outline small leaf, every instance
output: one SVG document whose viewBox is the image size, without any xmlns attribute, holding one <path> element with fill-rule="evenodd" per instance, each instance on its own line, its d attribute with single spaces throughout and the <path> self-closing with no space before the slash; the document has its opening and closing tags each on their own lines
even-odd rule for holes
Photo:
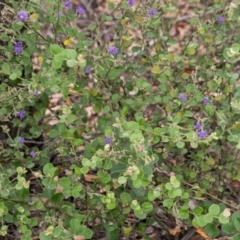
<svg viewBox="0 0 240 240">
<path fill-rule="evenodd" d="M 155 74 L 159 74 L 161 72 L 160 67 L 155 65 L 155 66 L 152 67 L 151 72 Z"/>
<path fill-rule="evenodd" d="M 34 21 L 38 19 L 39 18 L 39 14 L 35 13 L 34 13 L 30 15 L 29 18 L 31 21 Z"/>
<path fill-rule="evenodd" d="M 221 228 L 223 232 L 229 235 L 233 235 L 235 233 L 235 229 L 233 224 L 234 223 L 230 222 L 226 224 L 223 224 Z"/>
<path fill-rule="evenodd" d="M 217 228 L 216 224 L 210 224 L 208 225 L 204 228 L 206 232 L 209 236 L 211 238 L 215 238 L 220 234 L 220 230 Z"/>
<path fill-rule="evenodd" d="M 220 212 L 220 207 L 216 204 L 212 204 L 209 208 L 208 212 L 212 214 L 214 216 L 218 215 Z"/>
</svg>

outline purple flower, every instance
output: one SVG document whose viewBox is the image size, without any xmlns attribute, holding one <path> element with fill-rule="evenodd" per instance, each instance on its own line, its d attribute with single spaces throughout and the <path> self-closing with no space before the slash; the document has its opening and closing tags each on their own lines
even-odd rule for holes
<svg viewBox="0 0 240 240">
<path fill-rule="evenodd" d="M 112 37 L 110 35 L 106 35 L 105 38 L 107 41 L 110 41 Z"/>
<path fill-rule="evenodd" d="M 63 3 L 63 7 L 67 8 L 65 9 L 70 9 L 71 7 L 71 2 L 70 1 L 66 1 Z"/>
<path fill-rule="evenodd" d="M 108 52 L 109 54 L 113 55 L 117 55 L 118 51 L 118 50 L 114 45 L 113 47 L 109 47 Z"/>
<path fill-rule="evenodd" d="M 91 66 L 87 66 L 86 71 L 86 73 L 90 74 L 92 69 L 91 70 Z"/>
<path fill-rule="evenodd" d="M 80 14 L 84 14 L 85 12 L 85 10 L 81 7 L 79 6 L 77 9 L 77 13 Z"/>
<path fill-rule="evenodd" d="M 202 100 L 205 105 L 209 103 L 209 98 L 207 97 L 203 97 Z"/>
<path fill-rule="evenodd" d="M 226 19 L 222 16 L 219 16 L 217 20 L 218 24 L 222 24 L 225 20 Z"/>
<path fill-rule="evenodd" d="M 199 122 L 198 122 L 194 125 L 194 129 L 197 129 L 198 130 L 202 128 L 203 126 L 203 124 Z"/>
<path fill-rule="evenodd" d="M 187 100 L 186 95 L 182 93 L 181 92 L 178 96 L 178 97 L 182 102 L 186 102 Z"/>
<path fill-rule="evenodd" d="M 131 7 L 134 6 L 134 0 L 128 0 L 129 7 L 130 5 Z"/>
<path fill-rule="evenodd" d="M 14 52 L 19 55 L 21 55 L 23 50 L 22 43 L 23 42 L 19 41 L 17 43 L 16 41 L 14 48 Z"/>
<path fill-rule="evenodd" d="M 112 141 L 113 140 L 112 137 L 106 137 L 104 141 L 106 145 L 107 144 L 110 144 Z"/>
<path fill-rule="evenodd" d="M 25 110 L 22 110 L 17 113 L 17 117 L 20 117 L 18 118 L 23 119 L 25 116 L 25 112 L 26 114 Z"/>
<path fill-rule="evenodd" d="M 18 21 L 27 21 L 29 17 L 28 12 L 24 11 L 21 11 L 17 13 L 18 17 L 18 19 L 17 17 Z"/>
<path fill-rule="evenodd" d="M 39 95 L 39 91 L 37 90 L 35 90 L 34 93 L 35 96 L 38 96 Z"/>
<path fill-rule="evenodd" d="M 22 137 L 20 137 L 18 141 L 20 143 L 24 143 L 25 141 L 26 140 Z"/>
<path fill-rule="evenodd" d="M 149 16 L 153 17 L 157 12 L 157 10 L 155 9 L 150 9 L 149 12 Z"/>
<path fill-rule="evenodd" d="M 36 153 L 33 151 L 31 151 L 29 155 L 33 158 L 35 157 Z"/>
<path fill-rule="evenodd" d="M 203 139 L 207 137 L 208 135 L 208 133 L 207 132 L 203 130 L 199 130 L 197 133 L 199 138 Z"/>
</svg>

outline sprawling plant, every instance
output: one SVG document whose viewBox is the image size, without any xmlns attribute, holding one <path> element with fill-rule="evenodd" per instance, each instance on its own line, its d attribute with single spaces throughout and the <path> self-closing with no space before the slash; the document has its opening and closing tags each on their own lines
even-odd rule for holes
<svg viewBox="0 0 240 240">
<path fill-rule="evenodd" d="M 12 16 L 10 24 L 3 20 L 0 26 L 1 45 L 0 64 L 0 127 L 0 169 L 0 236 L 17 236 L 23 240 L 29 240 L 38 235 L 41 240 L 56 239 L 95 239 L 102 233 L 110 240 L 128 238 L 136 234 L 147 239 L 146 228 L 156 222 L 170 239 L 171 235 L 184 234 L 184 230 L 193 226 L 214 238 L 221 235 L 231 236 L 235 240 L 240 239 L 240 216 L 237 199 L 240 187 L 239 161 L 240 137 L 240 96 L 238 66 L 240 51 L 239 23 L 240 5 L 231 1 L 217 0 L 205 4 L 205 11 L 197 7 L 198 0 L 188 1 L 193 7 L 191 15 L 177 18 L 178 1 L 167 1 L 163 4 L 156 0 L 139 1 L 135 0 L 108 1 L 108 12 L 85 22 L 87 26 L 82 29 L 77 26 L 87 18 L 88 9 L 84 5 L 76 7 L 72 1 L 46 0 L 13 1 L 5 0 L 0 9 Z M 61 105 L 58 111 L 54 111 L 48 100 L 57 93 L 61 98 Z M 181 31 L 182 25 L 190 29 L 178 39 L 169 29 Z M 103 30 L 111 23 L 115 24 L 109 32 Z M 136 219 L 135 224 L 131 225 L 129 220 L 130 216 Z M 173 219 L 170 224 L 166 219 Z"/>
</svg>

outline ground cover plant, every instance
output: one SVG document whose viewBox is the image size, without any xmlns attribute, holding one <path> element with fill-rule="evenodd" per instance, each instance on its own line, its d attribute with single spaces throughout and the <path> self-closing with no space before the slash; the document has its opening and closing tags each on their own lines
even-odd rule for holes
<svg viewBox="0 0 240 240">
<path fill-rule="evenodd" d="M 239 191 L 240 187 L 239 161 L 240 137 L 240 113 L 239 62 L 240 50 L 239 23 L 240 7 L 237 1 L 218 0 L 203 2 L 196 0 L 187 1 L 191 13 L 178 17 L 180 7 L 184 11 L 184 6 L 179 6 L 179 1 L 135 0 L 105 1 L 108 14 L 102 14 L 100 18 L 94 16 L 92 21 L 86 19 L 89 5 L 78 4 L 74 1 L 41 0 L 17 1 L 8 0 L 0 2 L 1 17 L 0 30 L 0 103 L 0 169 L 0 239 L 42 239 L 110 239 L 180 239 L 189 234 L 197 232 L 206 240 L 227 236 L 235 240 L 240 239 Z M 61 107 L 56 111 L 51 108 L 50 99 L 55 94 L 61 94 L 62 100 Z M 81 29 L 78 23 L 87 22 L 86 28 Z M 151 235 L 148 230 L 152 227 L 158 230 Z M 111 31 L 104 30 L 113 23 Z M 51 33 L 45 31 L 50 25 Z"/>
</svg>

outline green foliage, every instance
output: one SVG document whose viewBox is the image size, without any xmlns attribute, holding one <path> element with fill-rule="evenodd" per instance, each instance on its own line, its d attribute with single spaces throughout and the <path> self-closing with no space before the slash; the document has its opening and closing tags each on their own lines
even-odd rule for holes
<svg viewBox="0 0 240 240">
<path fill-rule="evenodd" d="M 5 54 L 0 57 L 0 116 L 1 120 L 0 147 L 0 236 L 7 236 L 11 223 L 15 226 L 22 240 L 32 239 L 38 226 L 40 240 L 61 239 L 72 239 L 77 236 L 87 239 L 94 239 L 96 233 L 101 230 L 109 240 L 128 238 L 134 233 L 146 238 L 146 228 L 155 221 L 164 226 L 157 214 L 159 208 L 164 215 L 171 214 L 180 226 L 202 228 L 212 239 L 222 235 L 230 236 L 235 240 L 240 239 L 240 213 L 229 202 L 239 184 L 240 114 L 239 108 L 240 100 L 239 76 L 236 67 L 240 54 L 239 38 L 237 31 L 239 24 L 239 3 L 230 3 L 226 8 L 223 1 L 218 0 L 203 13 L 194 5 L 196 16 L 189 19 L 190 35 L 183 36 L 178 54 L 174 50 L 178 41 L 169 32 L 181 20 L 173 18 L 167 19 L 167 14 L 178 9 L 177 1 L 167 4 L 161 4 L 157 1 L 139 1 L 139 5 L 130 7 L 127 0 L 119 3 L 108 1 L 109 15 L 103 15 L 101 20 L 92 21 L 82 32 L 73 23 L 82 15 L 63 7 L 61 1 L 37 1 L 12 2 L 12 13 L 24 8 L 30 15 L 27 21 L 14 21 L 9 29 L 0 32 Z M 50 117 L 44 115 L 50 107 L 49 100 L 55 94 L 61 95 L 63 103 L 58 112 L 51 111 Z M 101 32 L 103 26 L 114 19 L 117 23 L 110 41 Z M 127 223 L 129 216 L 133 216 L 139 224 L 134 230 Z M 51 38 L 44 35 L 44 26 L 54 25 Z M 33 72 L 31 56 L 37 54 L 38 71 Z M 16 54 L 16 41 L 23 42 L 22 54 Z M 96 118 L 94 126 L 90 120 L 89 107 Z M 220 22 L 217 12 L 224 12 L 224 21 Z M 38 138 L 44 135 L 44 144 L 40 146 Z M 152 17 L 148 12 L 152 9 L 158 10 Z M 110 50 L 111 46 L 117 48 L 117 54 Z M 24 117 L 18 117 L 21 110 L 25 111 Z M 58 161 L 53 160 L 54 156 L 58 156 Z M 49 124 L 49 120 L 54 120 L 54 124 Z M 19 142 L 23 137 L 26 142 Z M 141 31 L 136 35 L 135 29 Z"/>
</svg>

